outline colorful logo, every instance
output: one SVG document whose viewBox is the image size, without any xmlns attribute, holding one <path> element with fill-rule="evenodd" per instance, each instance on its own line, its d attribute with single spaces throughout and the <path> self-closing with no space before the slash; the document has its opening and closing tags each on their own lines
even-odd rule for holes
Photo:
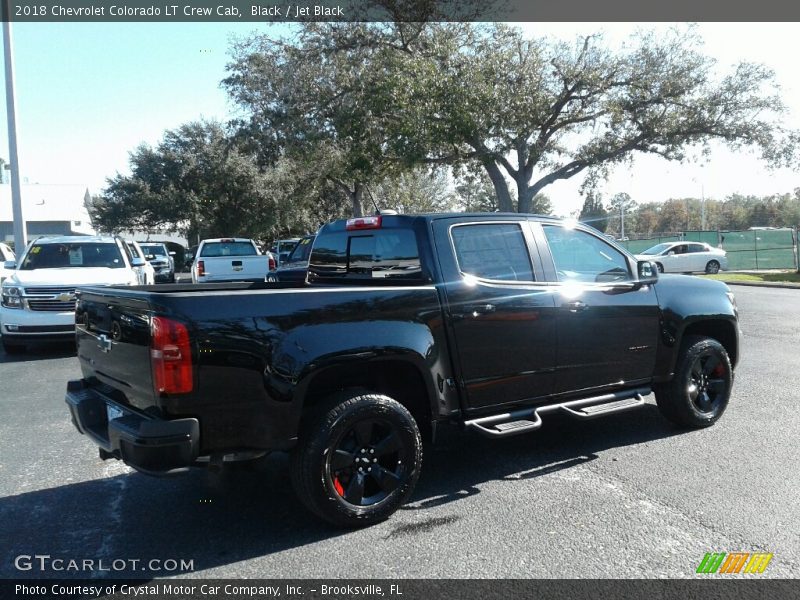
<svg viewBox="0 0 800 600">
<path fill-rule="evenodd" d="M 723 553 L 706 553 L 703 559 L 697 569 L 697 573 L 712 574 L 716 573 L 723 574 L 755 573 L 758 574 L 763 573 L 772 559 L 773 553 L 751 553 L 743 552 Z"/>
</svg>

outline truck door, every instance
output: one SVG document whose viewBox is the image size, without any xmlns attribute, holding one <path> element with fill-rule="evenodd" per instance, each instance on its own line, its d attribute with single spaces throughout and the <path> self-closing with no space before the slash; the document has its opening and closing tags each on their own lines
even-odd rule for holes
<svg viewBox="0 0 800 600">
<path fill-rule="evenodd" d="M 541 241 L 543 265 L 549 279 L 555 282 L 558 342 L 556 393 L 580 392 L 607 387 L 611 389 L 646 382 L 654 372 L 660 317 L 657 299 L 652 285 L 642 286 L 636 284 L 628 257 L 593 232 L 561 225 L 532 223 L 533 234 Z"/>
<path fill-rule="evenodd" d="M 443 276 L 450 337 L 453 346 L 460 388 L 468 409 L 479 409 L 501 404 L 527 402 L 550 394 L 553 389 L 556 352 L 555 337 L 555 307 L 552 294 L 546 285 L 541 284 L 541 265 L 527 221 L 472 219 L 439 219 L 433 222 L 435 243 Z"/>
</svg>

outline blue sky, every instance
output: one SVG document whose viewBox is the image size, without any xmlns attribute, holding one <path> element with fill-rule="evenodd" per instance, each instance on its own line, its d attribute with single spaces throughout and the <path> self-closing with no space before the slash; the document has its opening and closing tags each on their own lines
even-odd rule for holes
<svg viewBox="0 0 800 600">
<path fill-rule="evenodd" d="M 94 24 L 16 23 L 14 27 L 18 129 L 22 175 L 31 183 L 72 183 L 88 187 L 94 193 L 101 191 L 107 177 L 128 172 L 128 153 L 141 143 L 157 144 L 165 130 L 201 117 L 227 120 L 234 110 L 218 83 L 224 78 L 231 36 L 244 36 L 255 30 L 268 31 L 269 25 L 253 23 L 104 23 Z M 606 197 L 624 191 L 640 202 L 690 196 L 722 199 L 732 192 L 764 194 L 789 192 L 800 185 L 800 174 L 789 170 L 769 171 L 748 153 L 732 153 L 722 148 L 715 150 L 709 164 L 675 164 L 651 157 L 637 159 L 632 166 L 618 167 L 602 190 Z M 721 71 L 740 59 L 764 63 L 774 69 L 791 113 L 786 124 L 800 128 L 800 71 L 796 64 L 800 51 L 800 23 L 721 23 L 699 25 L 708 54 L 718 59 Z M 568 23 L 521 24 L 530 35 L 550 35 L 572 40 L 577 35 L 603 30 L 611 46 L 621 42 L 640 24 Z M 578 178 L 549 186 L 545 191 L 553 200 L 557 212 L 564 215 L 581 207 Z M 4 94 L 0 98 L 0 156 L 8 157 Z M 664 29 L 670 24 L 644 25 Z"/>
<path fill-rule="evenodd" d="M 22 176 L 32 183 L 73 183 L 85 185 L 94 191 L 103 187 L 106 178 L 119 171 L 126 172 L 128 153 L 142 142 L 157 143 L 164 130 L 201 117 L 226 119 L 232 110 L 219 84 L 225 75 L 229 43 L 232 35 L 246 35 L 257 28 L 259 24 L 209 23 L 160 23 L 40 24 L 20 23 L 13 26 L 18 130 Z M 0 129 L 0 156 L 8 157 L 5 99 L 3 95 Z"/>
</svg>

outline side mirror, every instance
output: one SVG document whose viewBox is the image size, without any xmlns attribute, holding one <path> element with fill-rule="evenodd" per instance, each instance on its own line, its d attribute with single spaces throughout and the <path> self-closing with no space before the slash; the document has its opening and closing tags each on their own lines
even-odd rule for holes
<svg viewBox="0 0 800 600">
<path fill-rule="evenodd" d="M 654 262 L 646 260 L 639 260 L 637 264 L 638 282 L 643 285 L 656 283 L 658 279 L 658 269 Z"/>
<path fill-rule="evenodd" d="M 131 261 L 131 266 L 135 268 L 137 267 L 141 267 L 145 266 L 146 262 L 145 260 L 139 257 L 133 257 Z"/>
<path fill-rule="evenodd" d="M 5 269 L 12 270 L 16 269 L 16 262 L 12 260 L 8 260 L 10 261 L 4 261 L 3 265 Z"/>
<path fill-rule="evenodd" d="M 666 255 L 671 256 L 676 254 L 674 250 L 671 250 L 666 253 L 668 254 Z"/>
</svg>

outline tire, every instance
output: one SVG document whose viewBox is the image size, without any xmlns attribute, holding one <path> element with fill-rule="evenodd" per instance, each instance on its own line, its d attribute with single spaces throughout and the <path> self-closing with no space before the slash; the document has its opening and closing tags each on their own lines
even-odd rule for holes
<svg viewBox="0 0 800 600">
<path fill-rule="evenodd" d="M 335 526 L 351 528 L 368 526 L 385 520 L 405 502 L 414 490 L 422 465 L 422 446 L 420 432 L 414 419 L 406 408 L 387 396 L 360 391 L 335 395 L 326 400 L 310 414 L 301 427 L 298 443 L 291 455 L 291 471 L 293 487 L 301 502 L 312 512 Z"/>
<path fill-rule="evenodd" d="M 712 260 L 707 263 L 705 269 L 705 273 L 710 274 L 717 274 L 720 269 L 720 264 L 717 260 Z"/>
<path fill-rule="evenodd" d="M 2 345 L 4 352 L 8 355 L 16 355 L 24 353 L 26 349 L 24 345 L 9 343 L 5 341 L 2 341 Z"/>
<path fill-rule="evenodd" d="M 659 273 L 664 273 L 664 269 L 663 264 L 659 263 L 661 262 L 656 262 L 657 270 L 658 268 Z"/>
<path fill-rule="evenodd" d="M 713 425 L 723 414 L 728 404 L 732 388 L 733 376 L 731 364 L 725 348 L 715 339 L 701 336 L 688 336 L 682 343 L 677 362 L 675 374 L 672 380 L 655 388 L 655 394 L 658 407 L 665 417 L 679 426 L 694 429 L 704 428 Z"/>
</svg>

